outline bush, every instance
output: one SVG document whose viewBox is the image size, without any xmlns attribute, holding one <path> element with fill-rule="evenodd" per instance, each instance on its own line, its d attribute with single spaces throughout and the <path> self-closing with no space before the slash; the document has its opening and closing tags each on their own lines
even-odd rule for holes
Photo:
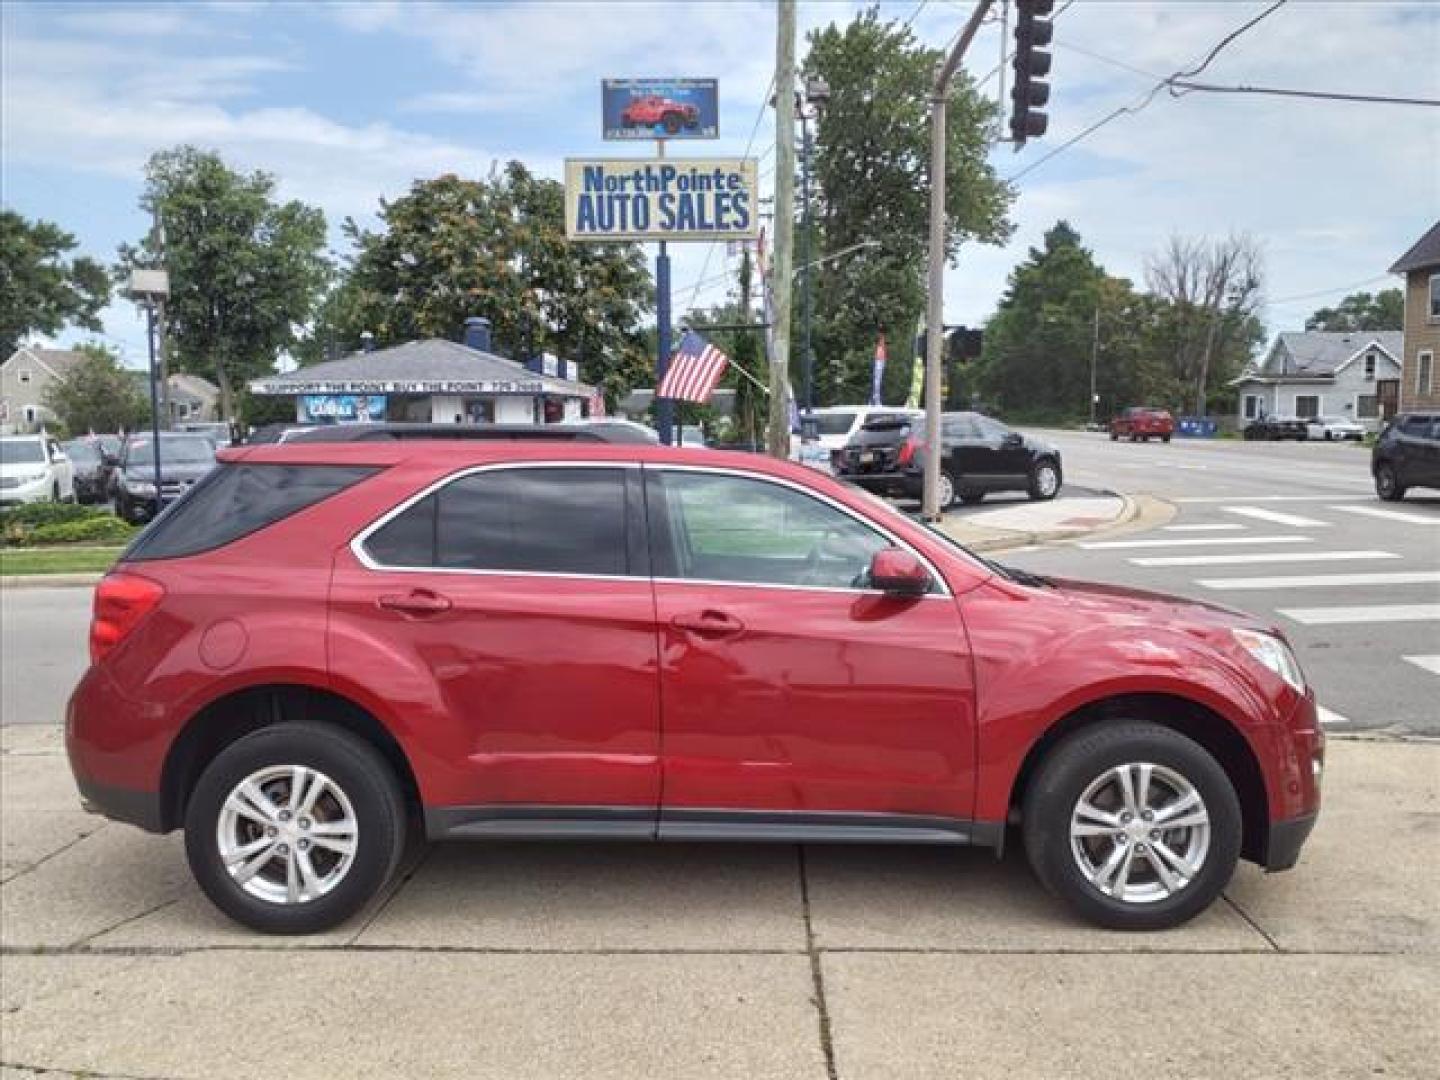
<svg viewBox="0 0 1440 1080">
<path fill-rule="evenodd" d="M 0 544 L 11 546 L 33 546 L 49 544 L 87 543 L 111 543 L 128 541 L 135 530 L 106 511 L 74 504 L 52 503 L 32 503 L 0 513 Z"/>
<path fill-rule="evenodd" d="M 67 522 L 38 526 L 27 534 L 21 542 L 24 546 L 34 546 L 87 543 L 94 544 L 112 544 L 128 542 L 137 531 L 135 527 L 113 516 L 106 515 L 88 520 Z"/>
</svg>

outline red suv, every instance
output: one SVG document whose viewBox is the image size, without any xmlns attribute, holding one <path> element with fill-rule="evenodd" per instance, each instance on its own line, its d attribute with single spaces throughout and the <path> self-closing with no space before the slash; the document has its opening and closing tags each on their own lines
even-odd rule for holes
<svg viewBox="0 0 1440 1080">
<path fill-rule="evenodd" d="M 1280 631 L 1233 611 L 1134 590 L 1041 578 L 985 561 L 872 497 L 808 468 L 750 455 L 634 444 L 446 440 L 289 443 L 221 451 L 221 465 L 146 530 L 96 590 L 91 663 L 67 707 L 67 750 L 84 801 L 99 812 L 159 833 L 183 827 L 190 866 L 208 897 L 236 920 L 269 932 L 310 932 L 339 923 L 371 900 L 396 868 L 412 821 L 434 839 L 608 839 L 975 844 L 1000 848 L 1015 825 L 1039 879 L 1086 917 L 1107 927 L 1171 927 L 1207 907 L 1244 856 L 1273 870 L 1291 867 L 1316 818 L 1324 743 L 1313 695 Z"/>
<path fill-rule="evenodd" d="M 659 95 L 648 95 L 632 99 L 622 111 L 621 122 L 624 127 L 652 127 L 659 124 L 670 134 L 675 134 L 683 128 L 695 128 L 699 122 L 699 110 L 695 104 L 677 102 Z"/>
<path fill-rule="evenodd" d="M 1168 443 L 1172 438 L 1175 428 L 1174 418 L 1167 410 L 1148 407 L 1130 407 L 1111 420 L 1109 432 L 1112 441 L 1125 437 L 1132 441 L 1147 441 L 1152 437 L 1157 437 Z"/>
</svg>

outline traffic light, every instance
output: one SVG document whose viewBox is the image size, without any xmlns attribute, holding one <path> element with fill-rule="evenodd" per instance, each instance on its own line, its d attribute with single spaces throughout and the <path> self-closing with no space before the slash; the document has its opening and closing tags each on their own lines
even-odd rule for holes
<svg viewBox="0 0 1440 1080">
<path fill-rule="evenodd" d="M 1039 110 L 1049 102 L 1050 85 L 1043 80 L 1051 71 L 1052 54 L 1045 49 L 1053 39 L 1053 23 L 1047 18 L 1053 10 L 1053 0 L 1016 0 L 1015 48 L 1013 61 L 1012 114 L 1010 124 L 1012 140 L 1017 151 L 1031 138 L 1043 136 L 1048 128 L 1048 115 Z"/>
<path fill-rule="evenodd" d="M 946 358 L 952 364 L 959 364 L 979 358 L 982 352 L 983 340 L 983 331 L 962 326 L 947 328 L 946 343 Z"/>
</svg>

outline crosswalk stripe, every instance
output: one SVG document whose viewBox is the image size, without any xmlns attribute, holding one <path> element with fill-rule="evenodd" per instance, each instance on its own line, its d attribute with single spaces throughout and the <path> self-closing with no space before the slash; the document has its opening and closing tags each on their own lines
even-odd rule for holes
<svg viewBox="0 0 1440 1080">
<path fill-rule="evenodd" d="M 1326 625 L 1429 621 L 1440 621 L 1440 604 L 1394 604 L 1345 607 L 1278 609 L 1278 613 L 1304 625 Z"/>
<path fill-rule="evenodd" d="M 1179 504 L 1212 504 L 1264 502 L 1330 502 L 1337 496 L 1333 494 L 1329 495 L 1239 495 L 1234 494 L 1225 496 L 1209 496 L 1177 497 L 1169 500 Z"/>
<path fill-rule="evenodd" d="M 1209 524 L 1187 524 L 1163 526 L 1163 531 L 1174 532 L 1203 532 L 1226 531 L 1238 531 L 1247 527 L 1237 523 L 1211 523 Z"/>
<path fill-rule="evenodd" d="M 1295 552 L 1237 553 L 1132 558 L 1128 560 L 1133 565 L 1145 567 L 1159 567 L 1256 564 L 1286 562 L 1320 562 L 1362 560 L 1393 559 L 1402 557 L 1392 552 L 1373 550 L 1356 550 L 1352 551 L 1317 551 Z"/>
<path fill-rule="evenodd" d="M 1440 583 L 1440 571 L 1404 571 L 1406 572 L 1304 575 L 1261 577 L 1198 579 L 1196 583 L 1203 587 L 1215 590 L 1257 590 L 1320 587 L 1404 585 Z"/>
<path fill-rule="evenodd" d="M 1333 505 L 1328 509 L 1349 513 L 1357 514 L 1406 523 L 1434 526 L 1440 526 L 1440 516 L 1428 516 L 1420 514 L 1369 506 Z"/>
<path fill-rule="evenodd" d="M 1433 674 L 1440 675 L 1440 655 L 1431 655 L 1427 656 L 1403 656 L 1402 659 Z"/>
<path fill-rule="evenodd" d="M 1237 545 L 1259 545 L 1305 543 L 1312 542 L 1312 538 L 1303 536 L 1279 535 L 1280 536 L 1205 537 L 1119 541 L 1082 542 L 1076 546 L 1089 550 L 1111 550 L 1174 547 L 1187 547 Z"/>
<path fill-rule="evenodd" d="M 1277 524 L 1304 528 L 1321 527 L 1329 527 L 1329 523 L 1312 518 L 1249 506 L 1227 506 L 1222 508 L 1224 512 Z"/>
</svg>

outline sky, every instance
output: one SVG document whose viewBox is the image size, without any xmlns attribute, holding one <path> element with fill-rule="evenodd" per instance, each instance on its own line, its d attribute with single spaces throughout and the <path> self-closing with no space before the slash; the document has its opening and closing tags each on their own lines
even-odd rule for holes
<svg viewBox="0 0 1440 1080">
<path fill-rule="evenodd" d="M 559 180 L 565 156 L 644 156 L 645 150 L 600 138 L 600 80 L 607 77 L 684 76 L 719 78 L 721 138 L 684 148 L 693 156 L 755 156 L 764 189 L 774 184 L 774 122 L 766 103 L 774 68 L 775 0 L 439 3 L 359 2 L 0 3 L 0 203 L 28 217 L 52 220 L 77 236 L 80 251 L 110 263 L 119 244 L 140 238 L 149 224 L 137 205 L 148 154 L 184 142 L 218 150 L 233 166 L 274 173 L 281 193 L 324 208 L 336 255 L 347 253 L 339 225 L 348 216 L 373 227 L 380 198 L 402 195 L 414 180 L 449 172 L 480 177 L 511 158 Z M 1266 325 L 1271 332 L 1301 328 L 1306 315 L 1354 290 L 1395 286 L 1386 268 L 1440 216 L 1440 108 L 1218 94 L 1158 95 L 1047 160 L 1040 160 L 1117 108 L 1139 105 L 1163 76 L 1196 64 L 1227 34 L 1270 6 L 1271 0 L 1062 0 L 1057 5 L 1049 133 L 1020 151 L 997 145 L 992 160 L 1001 177 L 1015 177 L 1014 236 L 1005 247 L 967 246 L 945 277 L 945 322 L 979 325 L 993 312 L 1011 269 L 1059 218 L 1069 220 L 1108 271 L 1143 283 L 1146 257 L 1171 237 L 1253 233 L 1266 254 Z M 1440 2 L 1291 0 L 1220 52 L 1203 76 L 1217 83 L 1440 99 Z M 672 244 L 676 310 L 723 300 L 736 260 L 723 244 Z M 937 49 L 952 40 L 972 8 L 961 0 L 895 0 L 879 7 Z M 144 325 L 131 304 L 117 300 L 104 312 L 105 340 L 133 367 L 145 362 Z M 843 24 L 868 5 L 848 0 L 800 0 L 800 38 L 829 23 Z M 981 29 L 964 65 L 979 80 L 995 69 L 1005 43 L 994 23 Z M 58 336 L 63 343 L 96 337 L 71 330 Z M 1000 89 L 993 75 L 981 85 L 993 97 Z"/>
</svg>

